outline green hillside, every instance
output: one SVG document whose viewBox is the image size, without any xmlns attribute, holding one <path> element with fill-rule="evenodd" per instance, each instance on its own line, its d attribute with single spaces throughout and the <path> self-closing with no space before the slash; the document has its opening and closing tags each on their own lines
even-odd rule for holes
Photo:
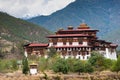
<svg viewBox="0 0 120 80">
<path fill-rule="evenodd" d="M 50 34 L 52 32 L 50 32 L 44 28 L 29 22 L 13 17 L 5 13 L 0 12 L 0 59 L 3 58 L 7 58 L 9 59 L 18 58 L 16 59 L 20 58 L 18 59 L 22 58 L 22 54 L 24 53 L 23 49 L 23 45 L 29 42 L 29 43 L 31 42 L 46 43 L 47 41 L 47 40 L 46 36 Z"/>
<path fill-rule="evenodd" d="M 23 40 L 25 41 L 36 42 L 45 42 L 43 43 L 47 42 L 46 36 L 51 33 L 47 30 L 39 26 L 23 20 L 13 17 L 5 13 L 0 12 L 0 38 L 1 36 L 4 40 L 5 39 L 9 41 L 16 42 Z"/>
</svg>

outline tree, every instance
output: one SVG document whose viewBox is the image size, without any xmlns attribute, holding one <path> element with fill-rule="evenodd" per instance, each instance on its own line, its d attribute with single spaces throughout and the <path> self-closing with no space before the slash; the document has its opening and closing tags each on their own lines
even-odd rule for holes
<svg viewBox="0 0 120 80">
<path fill-rule="evenodd" d="M 105 70 L 106 69 L 111 69 L 112 68 L 114 64 L 114 60 L 109 59 L 105 58 L 104 63 Z"/>
<path fill-rule="evenodd" d="M 80 60 L 76 60 L 74 64 L 73 63 L 75 72 L 79 72 L 78 73 L 80 76 L 80 72 L 84 72 L 84 63 Z"/>
<path fill-rule="evenodd" d="M 92 66 L 93 66 L 98 70 L 103 70 L 104 68 L 104 66 L 105 62 L 104 64 L 105 59 L 103 55 L 98 52 L 95 51 L 91 53 L 91 56 L 88 61 L 90 62 Z"/>
<path fill-rule="evenodd" d="M 69 67 L 67 61 L 64 59 L 59 58 L 58 61 L 57 59 L 55 63 L 54 63 L 52 68 L 54 72 L 63 72 L 61 73 L 67 74 L 69 70 Z"/>
<path fill-rule="evenodd" d="M 54 57 L 52 56 L 56 55 L 56 51 L 54 47 L 50 47 L 49 50 L 48 54 L 49 58 Z"/>
<path fill-rule="evenodd" d="M 120 70 L 120 56 L 118 56 L 118 58 L 114 66 L 113 71 L 119 72 Z"/>
<path fill-rule="evenodd" d="M 85 71 L 83 72 L 87 72 L 90 73 L 94 71 L 93 67 L 92 67 L 91 63 L 87 62 L 86 61 L 84 69 Z"/>
<path fill-rule="evenodd" d="M 74 58 L 70 58 L 66 59 L 69 66 L 70 66 L 69 70 L 72 72 L 74 72 L 74 65 L 73 65 L 76 61 L 76 59 Z"/>
<path fill-rule="evenodd" d="M 28 62 L 27 57 L 24 57 L 22 62 L 23 66 L 22 72 L 24 73 L 22 74 L 28 74 L 29 69 L 28 64 Z"/>
</svg>

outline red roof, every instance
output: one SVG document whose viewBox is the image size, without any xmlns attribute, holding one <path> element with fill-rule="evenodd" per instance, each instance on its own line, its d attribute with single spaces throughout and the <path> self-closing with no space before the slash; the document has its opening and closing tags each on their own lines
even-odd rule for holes
<svg viewBox="0 0 120 80">
<path fill-rule="evenodd" d="M 28 47 L 47 47 L 48 45 L 48 44 L 36 43 L 32 43 L 28 45 L 30 46 Z"/>
<path fill-rule="evenodd" d="M 71 29 L 73 30 L 60 30 L 60 32 L 64 32 L 69 31 L 71 32 L 76 31 L 74 32 L 79 31 L 99 31 L 99 30 L 87 29 L 73 29 L 75 30 Z"/>
<path fill-rule="evenodd" d="M 74 47 L 73 48 L 86 47 L 93 47 L 91 46 L 86 46 L 80 45 L 74 46 L 75 45 L 70 45 L 68 46 L 64 45 L 62 46 L 53 46 L 56 48 L 70 48 Z"/>
<path fill-rule="evenodd" d="M 83 34 L 60 34 L 62 35 L 59 34 L 57 35 L 52 35 L 48 36 L 48 38 L 52 37 L 56 38 L 54 37 L 93 37 L 91 35 Z"/>
</svg>

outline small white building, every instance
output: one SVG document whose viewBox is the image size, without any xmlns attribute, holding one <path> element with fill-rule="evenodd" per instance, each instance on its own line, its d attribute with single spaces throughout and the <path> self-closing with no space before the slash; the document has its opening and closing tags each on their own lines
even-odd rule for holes
<svg viewBox="0 0 120 80">
<path fill-rule="evenodd" d="M 38 68 L 37 70 L 38 65 L 34 63 L 33 63 L 29 65 L 30 69 L 30 74 L 32 75 L 36 75 L 38 72 Z"/>
</svg>

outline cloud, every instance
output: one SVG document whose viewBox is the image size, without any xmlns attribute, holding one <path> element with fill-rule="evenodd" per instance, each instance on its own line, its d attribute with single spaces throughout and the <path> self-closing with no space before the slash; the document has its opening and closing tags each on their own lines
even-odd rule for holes
<svg viewBox="0 0 120 80">
<path fill-rule="evenodd" d="M 76 1 L 74 0 L 0 0 L 0 11 L 6 12 L 11 15 L 16 17 L 21 18 L 27 16 L 32 17 L 38 15 L 49 15 L 54 12 L 63 8 L 72 2 Z"/>
</svg>

